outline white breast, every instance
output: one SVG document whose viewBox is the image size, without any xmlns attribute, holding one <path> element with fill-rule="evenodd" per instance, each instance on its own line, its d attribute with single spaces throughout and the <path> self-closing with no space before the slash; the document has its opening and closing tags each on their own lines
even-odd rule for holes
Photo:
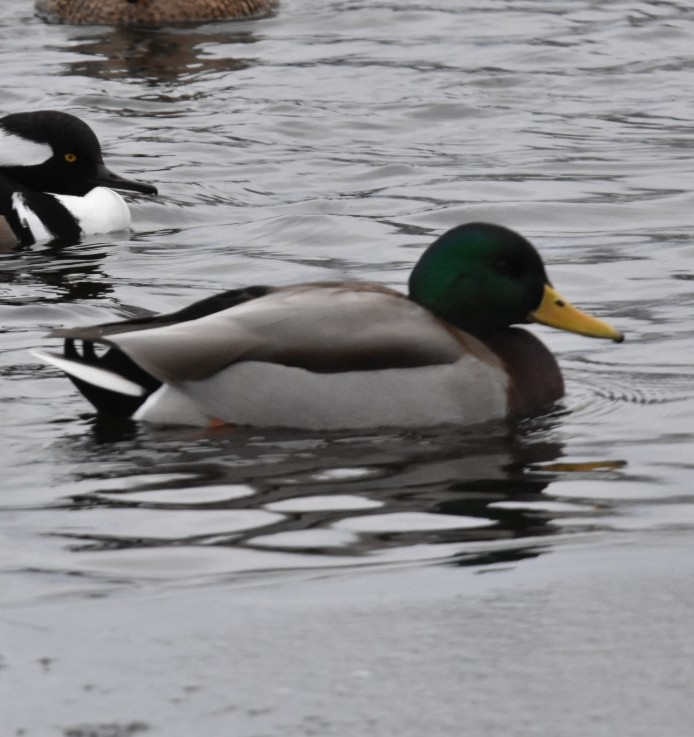
<svg viewBox="0 0 694 737">
<path fill-rule="evenodd" d="M 75 218 L 84 234 L 108 233 L 109 232 L 128 229 L 131 223 L 131 216 L 128 206 L 118 193 L 105 187 L 96 187 L 83 197 L 57 194 L 53 196 L 64 205 Z"/>
</svg>

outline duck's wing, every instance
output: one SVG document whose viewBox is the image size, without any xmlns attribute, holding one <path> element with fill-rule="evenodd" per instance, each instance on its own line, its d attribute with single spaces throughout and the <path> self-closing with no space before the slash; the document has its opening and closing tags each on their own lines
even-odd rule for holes
<svg viewBox="0 0 694 737">
<path fill-rule="evenodd" d="M 0 173 L 0 214 L 21 244 L 30 245 L 40 240 L 56 240 L 56 233 L 60 234 L 60 244 L 71 244 L 79 241 L 81 234 L 80 227 L 64 206 L 52 195 L 28 188 Z"/>
<path fill-rule="evenodd" d="M 400 293 L 374 285 L 358 283 L 312 284 L 271 290 L 264 295 L 203 316 L 165 324 L 129 322 L 125 332 L 118 325 L 76 329 L 59 333 L 65 337 L 105 343 L 117 348 L 147 373 L 164 383 L 202 380 L 239 361 L 262 361 L 324 373 L 376 370 L 453 363 L 469 352 L 493 364 L 497 360 L 480 342 L 448 325 Z"/>
<path fill-rule="evenodd" d="M 57 329 L 50 333 L 51 337 L 62 337 L 68 339 L 79 339 L 92 342 L 106 342 L 106 338 L 119 334 L 164 327 L 202 318 L 226 310 L 275 291 L 273 287 L 257 285 L 248 287 L 230 290 L 210 296 L 174 312 L 149 315 L 90 326 Z"/>
<path fill-rule="evenodd" d="M 3 221 L 2 234 L 3 238 L 2 242 L 10 244 L 13 238 L 15 244 L 18 242 L 28 245 L 34 242 L 29 225 L 23 225 L 19 218 L 13 203 L 13 196 L 18 190 L 17 184 L 0 172 L 0 216 Z"/>
<path fill-rule="evenodd" d="M 357 283 L 322 283 L 283 288 L 258 288 L 226 292 L 173 314 L 99 326 L 59 331 L 66 343 L 64 354 L 36 353 L 38 357 L 63 371 L 102 413 L 157 422 L 205 425 L 212 421 L 325 428 L 453 422 L 477 422 L 506 414 L 508 378 L 500 359 L 478 340 L 449 325 L 401 294 L 376 285 Z M 98 343 L 109 346 L 105 353 L 94 348 Z"/>
<path fill-rule="evenodd" d="M 161 381 L 143 369 L 124 352 L 107 340 L 109 336 L 148 330 L 200 319 L 270 293 L 274 288 L 262 286 L 254 286 L 246 288 L 230 290 L 199 301 L 176 312 L 146 316 L 92 326 L 55 330 L 50 335 L 65 338 L 63 355 L 42 351 L 31 352 L 43 361 L 62 370 L 86 397 L 100 410 L 110 415 L 130 417 L 146 399 L 161 386 Z M 96 352 L 95 343 L 105 344 L 111 346 L 104 352 Z"/>
</svg>

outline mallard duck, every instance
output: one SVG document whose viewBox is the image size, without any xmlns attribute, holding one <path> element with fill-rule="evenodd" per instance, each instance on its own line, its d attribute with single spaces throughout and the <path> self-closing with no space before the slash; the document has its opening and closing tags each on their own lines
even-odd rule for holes
<svg viewBox="0 0 694 737">
<path fill-rule="evenodd" d="M 564 395 L 563 380 L 555 358 L 536 336 L 513 324 L 536 322 L 577 333 L 622 342 L 622 334 L 609 325 L 576 309 L 550 285 L 540 256 L 530 242 L 512 230 L 493 224 L 469 223 L 447 231 L 424 252 L 409 277 L 409 296 L 373 282 L 319 282 L 280 287 L 260 286 L 223 292 L 173 313 L 94 326 L 59 330 L 53 335 L 64 338 L 64 354 L 36 353 L 40 358 L 64 371 L 100 412 L 153 422 L 211 426 L 223 423 L 323 429 L 437 425 L 445 423 L 472 424 L 496 418 L 528 415 L 540 411 Z M 94 347 L 100 344 L 108 348 L 101 356 Z"/>
<path fill-rule="evenodd" d="M 266 15 L 272 11 L 276 4 L 276 0 L 36 0 L 36 7 L 39 14 L 49 21 L 74 24 L 134 26 L 141 25 L 157 26 L 162 24 L 211 21 L 227 19 L 256 18 Z"/>
<path fill-rule="evenodd" d="M 112 188 L 135 191 L 145 194 L 157 194 L 156 186 L 120 177 L 105 166 L 98 138 L 88 124 L 75 116 L 61 111 L 45 110 L 13 113 L 0 118 L 0 245 L 13 245 L 19 242 L 26 245 L 45 240 L 77 241 L 82 234 L 103 233 L 126 229 L 130 226 L 131 216 L 127 204 Z"/>
</svg>

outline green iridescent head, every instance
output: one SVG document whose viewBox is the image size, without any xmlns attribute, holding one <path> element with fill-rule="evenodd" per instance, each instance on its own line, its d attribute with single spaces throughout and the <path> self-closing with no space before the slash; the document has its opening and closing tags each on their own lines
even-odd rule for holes
<svg viewBox="0 0 694 737">
<path fill-rule="evenodd" d="M 423 254 L 411 273 L 409 284 L 409 297 L 458 328 L 482 338 L 516 323 L 538 322 L 585 335 L 621 341 L 623 336 L 609 325 L 576 309 L 551 287 L 541 258 L 530 242 L 512 230 L 501 226 L 483 223 L 470 223 L 453 228 L 438 238 Z"/>
<path fill-rule="evenodd" d="M 547 279 L 543 263 L 535 248 L 524 238 L 510 229 L 486 223 L 470 223 L 451 229 L 436 240 L 424 253 L 412 272 L 409 282 L 409 292 L 412 299 L 461 329 L 479 336 L 510 325 L 527 321 L 527 315 L 540 305 Z"/>
</svg>

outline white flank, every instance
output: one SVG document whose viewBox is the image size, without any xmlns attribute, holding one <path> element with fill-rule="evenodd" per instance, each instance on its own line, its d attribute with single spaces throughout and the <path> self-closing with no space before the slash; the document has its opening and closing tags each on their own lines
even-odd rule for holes
<svg viewBox="0 0 694 737">
<path fill-rule="evenodd" d="M 210 423 L 211 417 L 201 411 L 193 399 L 185 395 L 175 387 L 170 385 L 163 385 L 146 400 L 132 416 L 134 420 L 142 420 L 157 424 L 180 425 L 207 427 Z"/>
<path fill-rule="evenodd" d="M 36 350 L 31 350 L 32 355 L 49 364 L 58 368 L 67 374 L 99 388 L 130 396 L 141 396 L 145 394 L 145 389 L 139 385 L 113 372 L 59 356 L 54 354 Z"/>
<path fill-rule="evenodd" d="M 131 223 L 131 216 L 128 206 L 118 193 L 105 187 L 96 187 L 86 195 L 81 197 L 69 195 L 52 194 L 74 216 L 84 234 L 96 234 L 128 229 Z"/>
<path fill-rule="evenodd" d="M 240 362 L 225 369 L 209 379 L 162 387 L 141 406 L 134 418 L 151 422 L 202 425 L 207 424 L 206 418 L 215 418 L 229 423 L 262 426 L 278 426 L 320 429 L 372 428 L 380 426 L 429 426 L 450 423 L 468 425 L 505 417 L 508 411 L 508 378 L 501 368 L 489 365 L 468 354 L 456 363 L 418 368 L 324 374 L 263 362 Z M 187 395 L 188 401 L 184 403 L 182 394 Z"/>
<path fill-rule="evenodd" d="M 46 143 L 39 143 L 9 132 L 0 126 L 0 166 L 4 167 L 40 165 L 52 157 L 53 153 L 51 146 Z"/>
<path fill-rule="evenodd" d="M 48 231 L 39 218 L 29 207 L 23 195 L 17 191 L 12 194 L 12 207 L 23 226 L 29 229 L 36 242 L 53 238 L 53 235 Z"/>
</svg>

